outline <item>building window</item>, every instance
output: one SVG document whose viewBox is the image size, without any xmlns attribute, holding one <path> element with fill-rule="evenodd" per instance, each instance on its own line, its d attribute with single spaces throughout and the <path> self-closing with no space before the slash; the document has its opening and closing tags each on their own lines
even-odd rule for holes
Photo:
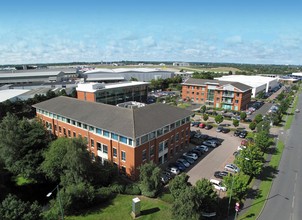
<svg viewBox="0 0 302 220">
<path fill-rule="evenodd" d="M 164 147 L 164 143 L 162 141 L 159 145 L 159 151 L 157 152 L 162 152 Z"/>
<path fill-rule="evenodd" d="M 80 127 L 82 127 L 82 124 L 79 122 L 77 122 L 77 126 Z"/>
<path fill-rule="evenodd" d="M 122 174 L 126 174 L 126 167 L 124 166 L 121 167 L 121 172 Z"/>
<path fill-rule="evenodd" d="M 191 93 L 194 94 L 194 91 Z"/>
<path fill-rule="evenodd" d="M 76 132 L 73 132 L 73 136 L 75 139 L 76 135 Z"/>
<path fill-rule="evenodd" d="M 235 103 L 238 104 L 240 102 L 237 100 L 235 100 Z"/>
<path fill-rule="evenodd" d="M 171 141 L 170 141 L 172 145 L 174 142 L 174 135 L 171 136 Z"/>
<path fill-rule="evenodd" d="M 140 139 L 138 137 L 136 140 L 136 146 L 139 146 L 140 144 Z"/>
<path fill-rule="evenodd" d="M 94 147 L 94 141 L 95 140 L 91 139 L 91 147 Z"/>
<path fill-rule="evenodd" d="M 98 151 L 102 151 L 101 143 L 97 142 L 97 149 Z"/>
<path fill-rule="evenodd" d="M 189 134 L 189 132 L 187 128 L 186 130 L 186 136 L 190 135 Z"/>
<path fill-rule="evenodd" d="M 154 156 L 154 145 L 150 147 L 150 157 L 153 156 Z"/>
<path fill-rule="evenodd" d="M 108 151 L 108 146 L 103 144 L 103 153 L 106 153 L 107 155 Z"/>
<path fill-rule="evenodd" d="M 141 137 L 141 144 L 143 144 L 147 142 L 148 140 L 148 135 L 145 135 Z"/>
<path fill-rule="evenodd" d="M 142 155 L 142 159 L 144 162 L 147 158 L 146 157 L 146 150 L 147 149 L 143 150 Z"/>
<path fill-rule="evenodd" d="M 169 143 L 169 141 L 167 139 L 164 144 L 164 149 L 168 149 Z"/>
<path fill-rule="evenodd" d="M 62 132 L 60 125 L 59 127 L 59 131 L 61 134 L 61 130 Z"/>
<path fill-rule="evenodd" d="M 179 133 L 177 133 L 176 136 L 176 141 L 179 141 Z"/>
<path fill-rule="evenodd" d="M 103 133 L 103 134 L 105 137 L 109 137 L 109 132 L 104 130 Z"/>
<path fill-rule="evenodd" d="M 71 124 L 70 123 L 70 119 L 67 118 L 67 123 Z"/>
<path fill-rule="evenodd" d="M 154 133 L 156 132 L 151 132 L 149 135 L 149 140 L 150 140 L 154 139 L 156 134 Z"/>
<path fill-rule="evenodd" d="M 168 132 L 169 132 L 169 126 L 165 126 L 164 129 L 164 134 Z"/>
<path fill-rule="evenodd" d="M 68 137 L 71 137 L 71 132 L 72 131 L 68 130 Z"/>
<path fill-rule="evenodd" d="M 111 138 L 115 140 L 118 140 L 118 135 L 114 133 L 111 133 Z"/>
<path fill-rule="evenodd" d="M 66 130 L 67 129 L 63 128 L 63 133 L 66 137 Z"/>
<path fill-rule="evenodd" d="M 122 161 L 126 161 L 126 152 L 125 151 L 121 151 L 121 153 Z"/>
<path fill-rule="evenodd" d="M 94 131 L 94 127 L 90 126 L 89 127 L 89 131 L 95 132 Z"/>
<path fill-rule="evenodd" d="M 176 127 L 179 127 L 180 125 L 180 121 L 177 121 L 176 123 Z"/>
<path fill-rule="evenodd" d="M 76 125 L 76 122 L 73 120 L 71 120 L 71 124 L 74 125 Z"/>
<path fill-rule="evenodd" d="M 85 124 L 83 124 L 83 129 L 87 129 L 87 125 Z"/>
<path fill-rule="evenodd" d="M 163 129 L 158 129 L 157 132 L 157 136 L 161 136 L 163 133 Z"/>
<path fill-rule="evenodd" d="M 132 139 L 128 139 L 128 143 L 131 147 L 133 144 L 133 140 Z"/>
<path fill-rule="evenodd" d="M 173 124 L 170 124 L 170 130 L 173 130 L 175 127 L 175 123 L 171 123 Z"/>
<path fill-rule="evenodd" d="M 54 125 L 54 130 L 57 131 L 57 125 Z"/>
<path fill-rule="evenodd" d="M 97 128 L 96 131 L 96 133 L 101 135 L 102 133 L 102 129 Z"/>
<path fill-rule="evenodd" d="M 185 118 L 181 120 L 181 123 L 182 125 L 185 124 L 186 121 Z"/>
<path fill-rule="evenodd" d="M 113 157 L 117 157 L 117 149 L 115 148 L 113 148 Z"/>
<path fill-rule="evenodd" d="M 92 161 L 95 161 L 95 155 L 92 151 L 91 156 Z"/>
<path fill-rule="evenodd" d="M 123 136 L 120 136 L 120 142 L 127 144 L 127 138 Z"/>
<path fill-rule="evenodd" d="M 199 92 L 197 92 L 196 95 L 199 95 Z"/>
</svg>

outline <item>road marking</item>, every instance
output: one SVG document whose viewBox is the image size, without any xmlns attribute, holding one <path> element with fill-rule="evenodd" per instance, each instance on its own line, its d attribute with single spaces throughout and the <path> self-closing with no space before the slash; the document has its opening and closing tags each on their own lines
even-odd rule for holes
<svg viewBox="0 0 302 220">
<path fill-rule="evenodd" d="M 294 208 L 295 199 L 295 195 L 294 194 L 292 204 L 292 208 Z"/>
</svg>

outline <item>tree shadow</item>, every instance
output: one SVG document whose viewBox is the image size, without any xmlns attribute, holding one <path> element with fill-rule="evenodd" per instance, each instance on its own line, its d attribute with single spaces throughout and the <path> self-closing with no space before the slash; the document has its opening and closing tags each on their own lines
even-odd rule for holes
<svg viewBox="0 0 302 220">
<path fill-rule="evenodd" d="M 276 168 L 271 166 L 264 166 L 262 171 L 260 175 L 257 176 L 257 180 L 258 179 L 262 181 L 270 181 L 275 178 L 275 177 L 279 172 L 280 171 Z"/>
<path fill-rule="evenodd" d="M 269 148 L 266 150 L 267 155 L 268 154 L 271 155 L 275 155 L 279 153 L 279 150 L 277 148 L 273 147 Z"/>
<path fill-rule="evenodd" d="M 246 199 L 250 199 L 254 200 L 252 199 L 257 199 L 261 197 L 261 195 L 262 191 L 258 189 L 256 189 L 250 188 L 247 193 Z"/>
<path fill-rule="evenodd" d="M 256 215 L 253 213 L 250 214 L 245 217 L 240 219 L 245 219 L 252 218 Z"/>
<path fill-rule="evenodd" d="M 161 208 L 156 207 L 155 208 L 145 209 L 147 210 L 143 210 L 139 213 L 142 215 L 147 215 L 155 213 L 161 210 L 159 209 Z"/>
</svg>

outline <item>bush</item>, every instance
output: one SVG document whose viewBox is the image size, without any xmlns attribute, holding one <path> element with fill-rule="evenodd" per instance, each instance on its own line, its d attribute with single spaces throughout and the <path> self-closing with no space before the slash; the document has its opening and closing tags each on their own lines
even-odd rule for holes
<svg viewBox="0 0 302 220">
<path fill-rule="evenodd" d="M 255 122 L 251 122 L 249 126 L 249 127 L 251 130 L 255 130 L 256 126 L 256 123 Z"/>
<path fill-rule="evenodd" d="M 104 202 L 110 199 L 113 195 L 113 193 L 110 187 L 103 187 L 99 189 L 98 190 L 96 196 L 96 200 L 100 202 Z"/>
<path fill-rule="evenodd" d="M 130 184 L 125 187 L 125 189 L 124 193 L 130 195 L 140 195 L 141 193 L 141 191 L 138 185 L 139 184 L 137 184 L 133 183 L 135 184 Z"/>
<path fill-rule="evenodd" d="M 111 190 L 111 192 L 115 193 L 119 193 L 120 194 L 124 193 L 125 189 L 125 186 L 117 183 L 114 183 L 109 186 Z"/>
</svg>

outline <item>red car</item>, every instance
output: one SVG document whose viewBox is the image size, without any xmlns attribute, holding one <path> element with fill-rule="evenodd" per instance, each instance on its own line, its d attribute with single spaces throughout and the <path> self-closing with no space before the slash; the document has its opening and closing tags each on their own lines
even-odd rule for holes
<svg viewBox="0 0 302 220">
<path fill-rule="evenodd" d="M 245 139 L 241 141 L 241 145 L 246 146 L 247 146 L 248 142 L 249 141 Z"/>
<path fill-rule="evenodd" d="M 204 128 L 206 125 L 207 124 L 201 123 L 199 125 L 200 128 Z"/>
</svg>

